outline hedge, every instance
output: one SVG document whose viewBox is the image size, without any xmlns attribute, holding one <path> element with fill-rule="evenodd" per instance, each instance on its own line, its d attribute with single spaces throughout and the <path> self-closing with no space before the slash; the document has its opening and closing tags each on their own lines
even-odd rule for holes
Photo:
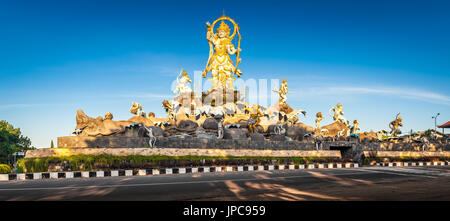
<svg viewBox="0 0 450 221">
<path fill-rule="evenodd" d="M 184 156 L 167 156 L 163 155 L 143 156 L 138 155 L 128 156 L 98 155 L 73 155 L 75 156 L 61 157 L 27 158 L 23 158 L 18 161 L 17 166 L 19 173 L 28 172 L 72 171 L 85 171 L 100 170 L 123 169 L 141 169 L 175 167 L 204 166 L 239 165 L 245 165 L 249 164 L 254 165 L 271 164 L 275 165 L 296 163 L 294 164 L 337 162 L 343 160 L 339 158 L 323 157 L 244 157 L 222 156 L 194 156 L 190 155 Z"/>
<path fill-rule="evenodd" d="M 8 165 L 4 164 L 0 164 L 0 174 L 4 174 L 11 173 L 11 167 Z"/>
</svg>

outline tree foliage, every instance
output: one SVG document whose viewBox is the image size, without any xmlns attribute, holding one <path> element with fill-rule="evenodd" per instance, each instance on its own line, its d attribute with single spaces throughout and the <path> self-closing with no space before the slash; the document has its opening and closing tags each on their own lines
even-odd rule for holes
<svg viewBox="0 0 450 221">
<path fill-rule="evenodd" d="M 36 149 L 33 147 L 31 147 L 31 140 L 27 137 L 21 134 L 20 128 L 14 128 L 12 125 L 5 121 L 0 121 L 0 163 L 12 164 L 14 158 L 13 153 L 25 151 L 31 149 Z"/>
</svg>

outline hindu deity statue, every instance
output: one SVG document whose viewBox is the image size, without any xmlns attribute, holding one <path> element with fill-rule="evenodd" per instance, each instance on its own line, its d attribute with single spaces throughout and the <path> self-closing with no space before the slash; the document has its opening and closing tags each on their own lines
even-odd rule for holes
<svg viewBox="0 0 450 221">
<path fill-rule="evenodd" d="M 187 84 L 191 82 L 192 82 L 188 75 L 186 71 L 182 69 L 178 77 L 177 78 L 177 85 L 175 90 L 173 91 L 175 95 L 176 94 L 189 93 L 193 91 L 191 89 Z M 182 73 L 182 75 L 181 79 L 179 79 L 181 75 Z"/>
<path fill-rule="evenodd" d="M 315 129 L 319 131 L 321 127 L 321 122 L 324 117 L 322 113 L 323 112 L 318 112 L 316 115 L 315 126 L 317 128 Z"/>
<path fill-rule="evenodd" d="M 349 122 L 341 115 L 344 115 L 343 109 L 343 105 L 339 103 L 335 106 L 337 107 L 332 107 L 329 111 L 329 115 L 333 118 L 334 122 L 339 121 L 343 123 L 344 123 L 347 127 Z M 331 111 L 335 112 L 333 113 L 335 114 L 331 115 Z"/>
<path fill-rule="evenodd" d="M 353 123 L 353 125 L 350 129 L 350 133 L 352 134 L 356 134 L 358 130 L 360 130 L 359 126 L 359 122 L 356 120 L 354 120 Z"/>
<path fill-rule="evenodd" d="M 234 76 L 240 77 L 242 73 L 237 67 L 241 60 L 240 57 L 240 41 L 241 37 L 239 33 L 239 27 L 232 19 L 224 15 L 211 24 L 207 23 L 207 35 L 206 37 L 209 42 L 210 52 L 206 67 L 202 75 L 206 79 L 207 73 L 211 71 L 212 80 L 213 84 L 213 89 L 220 88 L 229 88 L 233 89 L 233 83 L 236 79 Z M 237 32 L 239 37 L 239 41 L 237 49 L 235 47 L 232 43 L 232 41 L 235 36 Z M 230 36 L 230 27 L 223 20 L 229 20 L 234 26 L 234 32 Z M 218 33 L 214 33 L 214 26 L 218 21 L 222 21 L 216 31 Z M 230 55 L 236 55 L 236 65 L 234 66 Z"/>
<path fill-rule="evenodd" d="M 396 137 L 399 134 L 401 134 L 401 132 L 398 128 L 403 126 L 402 121 L 402 117 L 401 119 L 400 113 L 398 113 L 395 120 L 390 122 L 389 125 L 390 130 L 391 128 L 391 132 L 390 132 L 392 137 Z"/>
<path fill-rule="evenodd" d="M 260 110 L 260 106 L 258 105 L 256 105 L 256 108 L 252 114 L 251 112 L 248 121 L 249 130 L 252 135 L 255 131 L 257 125 L 261 122 L 260 118 L 264 116 L 262 112 Z"/>
<path fill-rule="evenodd" d="M 287 98 L 286 96 L 289 92 L 287 85 L 287 82 L 284 77 L 282 80 L 282 84 L 280 85 L 280 89 L 278 90 L 273 90 L 273 91 L 278 93 L 279 95 L 279 99 L 280 103 L 286 103 Z"/>
</svg>

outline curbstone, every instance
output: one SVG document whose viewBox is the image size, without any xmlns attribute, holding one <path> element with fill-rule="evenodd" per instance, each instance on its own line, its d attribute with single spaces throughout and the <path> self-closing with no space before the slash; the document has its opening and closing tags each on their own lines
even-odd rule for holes
<svg viewBox="0 0 450 221">
<path fill-rule="evenodd" d="M 215 172 L 222 172 L 222 167 L 215 167 Z"/>
<path fill-rule="evenodd" d="M 186 172 L 186 168 L 179 168 L 179 174 L 185 174 Z"/>
<path fill-rule="evenodd" d="M 359 168 L 359 164 L 358 163 L 354 163 L 356 164 L 353 164 L 354 168 Z"/>
<path fill-rule="evenodd" d="M 97 171 L 96 173 L 96 177 L 104 177 L 104 171 Z"/>
<path fill-rule="evenodd" d="M 351 163 L 346 163 L 345 166 L 345 168 L 351 168 Z"/>
<path fill-rule="evenodd" d="M 248 171 L 254 171 L 254 167 L 255 166 L 252 165 L 248 166 Z"/>
<path fill-rule="evenodd" d="M 9 174 L 0 174 L 0 181 L 9 181 Z"/>
<path fill-rule="evenodd" d="M 152 175 L 159 175 L 160 174 L 158 169 L 152 169 Z"/>
<path fill-rule="evenodd" d="M 133 175 L 133 171 L 131 170 L 125 170 L 125 176 L 132 176 Z"/>
<path fill-rule="evenodd" d="M 226 167 L 226 172 L 232 172 L 233 170 L 233 168 L 229 166 Z"/>
<path fill-rule="evenodd" d="M 284 170 L 285 169 L 285 165 L 279 165 L 278 168 L 278 170 Z"/>
<path fill-rule="evenodd" d="M 242 172 L 240 171 L 244 171 L 244 170 L 243 166 L 238 166 L 237 169 L 237 171 Z"/>
<path fill-rule="evenodd" d="M 16 179 L 19 180 L 25 180 L 26 179 L 25 174 L 26 173 L 21 173 L 17 174 L 17 175 Z"/>
<path fill-rule="evenodd" d="M 65 178 L 74 178 L 74 173 L 72 172 L 66 172 L 65 174 Z"/>
<path fill-rule="evenodd" d="M 297 166 L 299 167 L 297 168 L 301 169 L 305 169 L 305 165 L 303 164 L 301 164 Z"/>
<path fill-rule="evenodd" d="M 438 166 L 440 162 L 433 162 L 433 166 Z"/>
<path fill-rule="evenodd" d="M 294 170 L 295 169 L 295 165 L 291 164 L 288 166 L 289 171 L 290 170 Z"/>
<path fill-rule="evenodd" d="M 274 170 L 274 165 L 269 165 L 268 168 L 268 170 Z"/>
<path fill-rule="evenodd" d="M 433 164 L 430 162 L 426 162 L 427 167 L 428 166 L 431 166 Z"/>
<path fill-rule="evenodd" d="M 314 169 L 314 164 L 308 164 L 308 169 Z"/>
<path fill-rule="evenodd" d="M 328 163 L 327 166 L 327 168 L 333 168 L 334 164 L 332 163 Z"/>
<path fill-rule="evenodd" d="M 34 180 L 38 179 L 42 179 L 42 173 L 33 173 L 33 179 L 36 179 Z"/>
<path fill-rule="evenodd" d="M 83 171 L 82 173 L 81 171 L 81 177 L 84 178 L 89 178 L 89 172 L 87 172 Z"/>
<path fill-rule="evenodd" d="M 404 166 L 406 167 L 410 165 L 409 164 L 408 162 L 404 162 L 403 165 Z"/>
<path fill-rule="evenodd" d="M 210 167 L 204 167 L 204 168 L 203 172 L 206 173 L 207 173 L 211 172 Z"/>
<path fill-rule="evenodd" d="M 342 164 L 341 163 L 337 163 L 336 166 L 336 168 L 342 168 Z"/>
<path fill-rule="evenodd" d="M 318 167 L 319 168 L 321 169 L 324 168 L 324 164 L 319 164 Z"/>
<path fill-rule="evenodd" d="M 196 168 L 191 168 L 191 173 L 198 173 L 198 168 L 194 167 Z"/>
<path fill-rule="evenodd" d="M 138 174 L 136 175 L 140 176 L 144 176 L 147 175 L 146 170 L 140 169 L 139 171 L 138 169 Z"/>
<path fill-rule="evenodd" d="M 173 174 L 173 171 L 170 167 L 169 169 L 165 169 L 165 174 Z"/>
<path fill-rule="evenodd" d="M 258 166 L 257 170 L 260 171 L 264 170 L 264 166 Z"/>
<path fill-rule="evenodd" d="M 58 179 L 58 173 L 56 172 L 50 172 L 50 179 Z"/>
<path fill-rule="evenodd" d="M 111 171 L 111 177 L 114 177 L 119 176 L 119 171 L 115 170 L 113 171 Z"/>
<path fill-rule="evenodd" d="M 388 163 L 389 168 L 390 167 L 393 167 L 393 163 Z"/>
</svg>

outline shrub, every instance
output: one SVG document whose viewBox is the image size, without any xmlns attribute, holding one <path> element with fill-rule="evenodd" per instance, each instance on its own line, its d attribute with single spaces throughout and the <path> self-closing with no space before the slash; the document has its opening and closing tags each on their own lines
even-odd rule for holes
<svg viewBox="0 0 450 221">
<path fill-rule="evenodd" d="M 325 158 L 312 157 L 308 158 L 304 157 L 244 157 L 222 156 L 167 156 L 163 155 L 143 156 L 138 155 L 126 156 L 98 155 L 72 155 L 74 156 L 61 157 L 27 158 L 20 159 L 17 164 L 18 172 L 47 172 L 55 170 L 55 165 L 60 168 L 56 170 L 71 171 L 85 171 L 111 169 L 142 169 L 172 167 L 193 166 L 237 165 L 250 164 L 274 164 L 274 165 L 295 163 L 297 164 L 335 162 L 342 159 L 323 157 Z"/>
<path fill-rule="evenodd" d="M 9 166 L 5 164 L 0 164 L 0 174 L 4 174 L 11 173 L 11 169 L 10 166 Z"/>
</svg>

